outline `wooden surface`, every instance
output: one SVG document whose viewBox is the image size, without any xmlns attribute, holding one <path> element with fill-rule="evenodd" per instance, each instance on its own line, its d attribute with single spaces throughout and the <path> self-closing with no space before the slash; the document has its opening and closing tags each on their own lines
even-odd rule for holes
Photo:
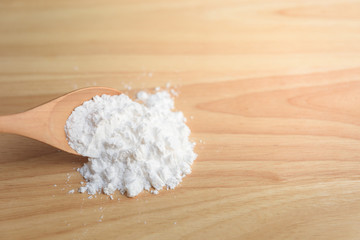
<svg viewBox="0 0 360 240">
<path fill-rule="evenodd" d="M 175 104 L 189 119 L 193 140 L 198 142 L 196 152 L 200 155 L 193 166 L 193 173 L 175 190 L 161 191 L 159 195 L 144 193 L 132 199 L 117 194 L 113 201 L 102 194 L 91 200 L 84 194 L 68 194 L 69 190 L 78 188 L 82 179 L 76 171 L 86 160 L 57 150 L 49 146 L 23 137 L 4 134 L 0 135 L 0 239 L 327 239 L 360 239 L 360 1 L 350 0 L 266 0 L 261 1 L 223 0 L 192 0 L 176 1 L 160 0 L 138 1 L 99 0 L 81 1 L 9 1 L 0 1 L 0 114 L 16 113 L 40 104 L 77 88 L 98 85 L 116 88 L 124 91 L 131 85 L 133 94 L 137 89 L 164 87 L 168 81 L 181 93 Z"/>
</svg>

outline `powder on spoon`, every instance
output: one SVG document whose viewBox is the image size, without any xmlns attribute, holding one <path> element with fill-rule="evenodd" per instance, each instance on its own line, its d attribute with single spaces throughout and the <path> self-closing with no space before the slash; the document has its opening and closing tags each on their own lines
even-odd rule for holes
<svg viewBox="0 0 360 240">
<path fill-rule="evenodd" d="M 65 129 L 69 144 L 72 148 L 82 155 L 89 157 L 89 161 L 78 170 L 87 181 L 86 186 L 80 187 L 79 191 L 94 194 L 102 191 L 110 196 L 116 189 L 130 197 L 134 197 L 144 190 L 150 191 L 154 187 L 156 193 L 163 188 L 173 189 L 181 182 L 183 177 L 191 172 L 191 165 L 198 155 L 194 153 L 194 143 L 189 141 L 190 130 L 186 124 L 186 120 L 182 112 L 173 112 L 174 102 L 168 92 L 162 91 L 152 94 L 142 91 L 137 94 L 137 100 L 134 101 L 124 94 L 112 96 L 107 95 L 97 96 L 75 109 L 66 122 Z"/>
</svg>

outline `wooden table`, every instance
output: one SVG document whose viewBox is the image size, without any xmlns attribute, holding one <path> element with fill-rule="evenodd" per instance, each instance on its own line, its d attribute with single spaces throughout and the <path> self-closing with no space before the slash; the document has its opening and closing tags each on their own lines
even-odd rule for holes
<svg viewBox="0 0 360 240">
<path fill-rule="evenodd" d="M 0 239 L 268 239 L 360 239 L 360 1 L 348 0 L 262 0 L 247 1 L 237 0 L 191 0 L 175 1 L 163 0 L 129 1 L 110 0 L 106 1 L 44 1 L 0 1 L 0 114 L 16 113 L 40 104 L 72 90 L 88 86 L 106 86 L 119 89 L 131 95 L 138 90 L 165 86 L 168 82 L 181 94 L 176 100 L 176 107 L 184 112 L 193 131 L 191 138 L 198 143 L 195 151 L 200 155 L 193 166 L 193 173 L 175 190 L 161 191 L 159 195 L 144 193 L 131 199 L 116 193 L 114 201 L 104 194 L 90 200 L 86 194 L 68 194 L 69 190 L 78 188 L 82 179 L 77 170 L 87 159 L 74 156 L 27 138 L 5 134 L 0 134 Z"/>
</svg>

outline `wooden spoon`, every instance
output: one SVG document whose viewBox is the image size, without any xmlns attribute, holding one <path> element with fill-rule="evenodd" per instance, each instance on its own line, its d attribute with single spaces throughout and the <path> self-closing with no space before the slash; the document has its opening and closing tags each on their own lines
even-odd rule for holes
<svg viewBox="0 0 360 240">
<path fill-rule="evenodd" d="M 80 155 L 68 145 L 64 128 L 66 121 L 74 109 L 85 101 L 89 100 L 95 96 L 104 94 L 113 95 L 117 95 L 121 93 L 118 90 L 104 87 L 90 87 L 88 88 L 80 89 L 67 94 L 25 112 L 6 116 L 0 116 L 0 132 L 11 133 L 20 135 L 35 139 L 55 147 L 59 149 L 70 153 Z"/>
</svg>

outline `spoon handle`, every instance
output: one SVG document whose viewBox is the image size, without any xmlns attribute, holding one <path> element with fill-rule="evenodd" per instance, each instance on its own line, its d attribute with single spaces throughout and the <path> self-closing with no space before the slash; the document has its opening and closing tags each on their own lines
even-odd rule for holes
<svg viewBox="0 0 360 240">
<path fill-rule="evenodd" d="M 0 133 L 9 133 L 16 134 L 32 138 L 38 140 L 44 140 L 46 133 L 46 126 L 44 120 L 41 116 L 41 113 L 37 112 L 33 110 L 30 110 L 25 112 L 11 115 L 0 116 Z"/>
<path fill-rule="evenodd" d="M 19 120 L 21 118 L 18 116 L 22 114 L 12 114 L 14 115 L 10 115 L 0 116 L 0 132 L 5 133 L 13 133 L 18 134 L 19 130 L 19 127 L 21 130 L 21 124 Z"/>
</svg>

